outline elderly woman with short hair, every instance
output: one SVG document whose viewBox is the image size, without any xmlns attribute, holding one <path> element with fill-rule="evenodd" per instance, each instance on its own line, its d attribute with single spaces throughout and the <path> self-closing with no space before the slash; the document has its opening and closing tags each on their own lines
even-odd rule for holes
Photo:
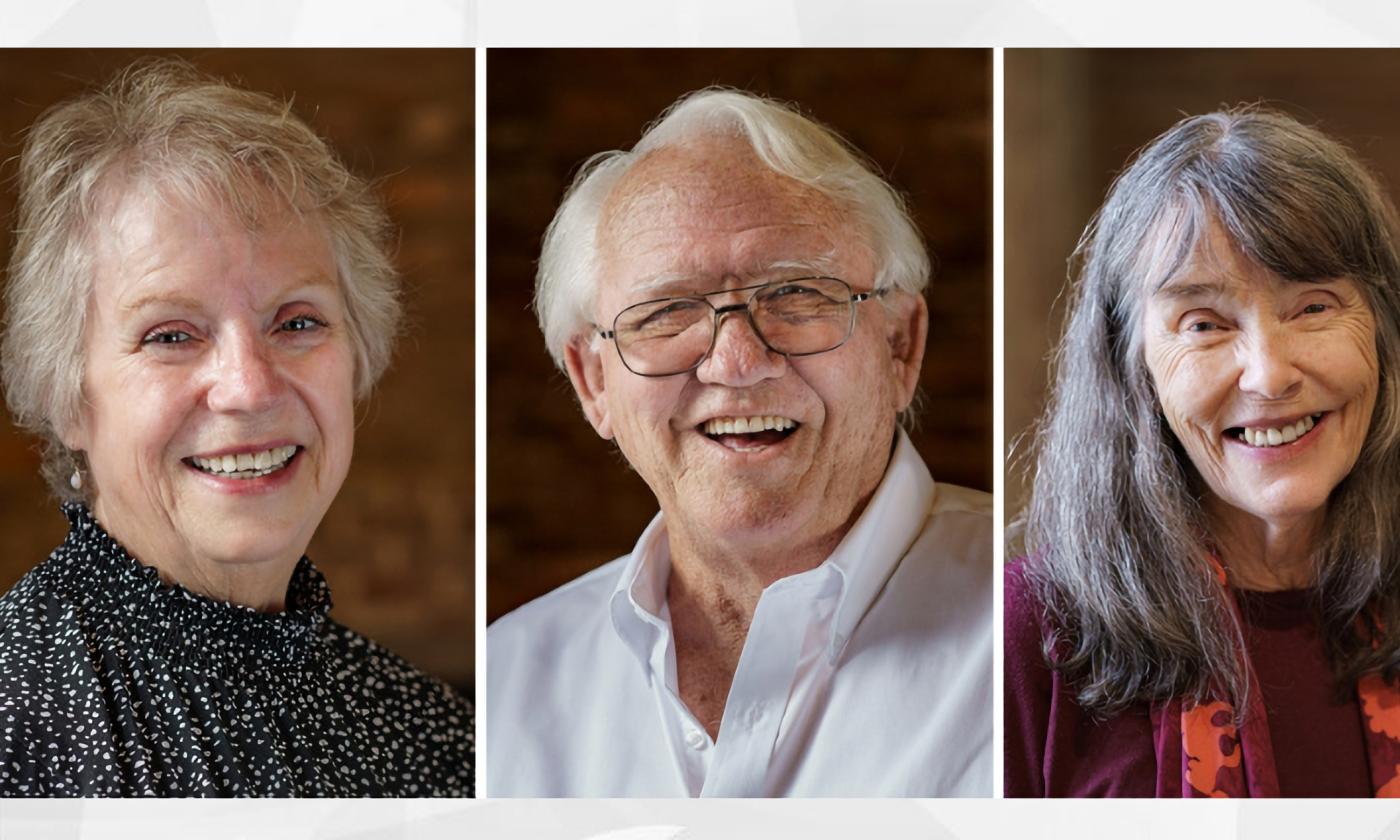
<svg viewBox="0 0 1400 840">
<path fill-rule="evenodd" d="M 1056 357 L 1054 392 L 1039 431 L 1032 500 L 1021 522 L 1024 560 L 1008 569 L 1006 591 L 1006 793 L 1010 796 L 1389 796 L 1400 790 L 1400 692 L 1394 683 L 1400 664 L 1400 385 L 1400 266 L 1392 208 L 1371 176 L 1339 143 L 1281 113 L 1244 108 L 1185 119 L 1145 148 L 1117 181 L 1080 243 L 1068 325 Z"/>
<path fill-rule="evenodd" d="M 366 395 L 386 367 L 400 313 L 387 218 L 365 183 L 348 172 L 320 138 L 278 101 L 206 78 L 180 62 L 139 62 L 103 89 L 53 108 L 32 127 L 20 159 L 18 231 L 6 288 L 3 369 L 7 400 L 18 423 L 45 440 L 44 470 L 72 525 L 66 541 L 0 601 L 0 793 L 19 795 L 471 795 L 471 709 L 451 690 L 330 619 L 326 582 L 302 554 L 349 470 L 357 399 Z"/>
</svg>

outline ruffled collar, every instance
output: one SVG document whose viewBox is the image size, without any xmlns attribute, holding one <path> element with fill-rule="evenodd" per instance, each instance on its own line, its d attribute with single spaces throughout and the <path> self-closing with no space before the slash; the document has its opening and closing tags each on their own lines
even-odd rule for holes
<svg viewBox="0 0 1400 840">
<path fill-rule="evenodd" d="M 328 585 L 306 556 L 300 559 L 290 579 L 283 613 L 263 613 L 249 607 L 218 601 L 161 581 L 156 568 L 142 565 L 106 532 L 83 503 L 67 503 L 61 506 L 71 525 L 67 538 L 40 569 L 40 573 L 79 609 L 90 632 L 128 643 L 172 663 L 208 671 L 299 666 L 314 652 L 332 606 Z"/>
</svg>

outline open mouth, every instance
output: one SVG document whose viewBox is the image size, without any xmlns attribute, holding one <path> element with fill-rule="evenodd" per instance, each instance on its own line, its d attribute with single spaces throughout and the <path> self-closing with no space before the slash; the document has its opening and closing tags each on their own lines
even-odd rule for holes
<svg viewBox="0 0 1400 840">
<path fill-rule="evenodd" d="M 207 457 L 193 456 L 183 459 L 184 463 L 197 470 L 217 477 L 247 480 L 266 476 L 286 468 L 304 447 L 287 445 L 260 451 Z"/>
<path fill-rule="evenodd" d="M 700 424 L 699 430 L 709 438 L 730 448 L 740 450 L 756 449 L 776 444 L 793 434 L 801 424 L 789 418 L 774 415 L 744 417 L 717 417 Z"/>
<path fill-rule="evenodd" d="M 1309 434 L 1327 412 L 1323 412 L 1306 416 L 1294 423 L 1278 427 L 1233 427 L 1226 430 L 1225 434 L 1255 448 L 1266 448 L 1282 446 L 1294 443 Z"/>
</svg>

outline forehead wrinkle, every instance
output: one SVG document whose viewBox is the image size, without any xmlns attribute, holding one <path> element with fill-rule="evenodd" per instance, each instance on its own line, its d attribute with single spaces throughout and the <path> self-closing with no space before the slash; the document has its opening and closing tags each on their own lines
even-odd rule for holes
<svg viewBox="0 0 1400 840">
<path fill-rule="evenodd" d="M 131 302 L 123 303 L 120 308 L 124 312 L 136 311 L 145 307 L 158 304 L 168 304 L 179 308 L 197 309 L 207 303 L 207 299 L 193 297 L 176 292 L 164 291 L 155 291 L 144 295 Z M 272 301 L 294 296 L 294 293 L 305 290 L 329 288 L 339 292 L 339 284 L 334 278 L 321 271 L 313 271 L 301 276 L 273 291 L 269 298 Z"/>
<path fill-rule="evenodd" d="M 1167 219 L 1156 234 L 1160 240 L 1157 250 L 1157 259 L 1167 259 L 1169 269 L 1163 273 L 1152 290 L 1152 295 L 1175 299 L 1194 296 L 1234 296 L 1237 284 L 1230 281 L 1237 279 L 1248 285 L 1281 279 L 1248 254 L 1223 225 L 1215 211 L 1191 205 L 1180 209 Z"/>
<path fill-rule="evenodd" d="M 798 272 L 805 276 L 833 276 L 836 264 L 834 250 L 806 259 L 783 259 L 755 262 L 754 266 L 727 276 L 737 276 L 745 285 L 750 281 L 756 283 L 769 282 L 775 272 Z M 643 294 L 658 291 L 668 291 L 675 287 L 691 285 L 714 284 L 716 289 L 722 284 L 725 278 L 706 272 L 673 270 L 642 276 L 629 286 L 629 291 Z M 686 289 L 676 293 L 682 295 L 696 290 Z"/>
<path fill-rule="evenodd" d="M 627 227 L 627 233 L 646 232 L 645 220 L 657 218 L 665 211 L 704 212 L 706 226 L 723 229 L 726 215 L 755 201 L 791 201 L 807 210 L 806 218 L 786 222 L 787 227 L 839 227 L 845 219 L 831 199 L 809 186 L 778 173 L 763 163 L 746 143 L 733 137 L 708 137 L 680 145 L 663 147 L 649 152 L 620 179 L 603 203 L 598 234 L 601 241 L 620 233 L 618 227 Z"/>
</svg>

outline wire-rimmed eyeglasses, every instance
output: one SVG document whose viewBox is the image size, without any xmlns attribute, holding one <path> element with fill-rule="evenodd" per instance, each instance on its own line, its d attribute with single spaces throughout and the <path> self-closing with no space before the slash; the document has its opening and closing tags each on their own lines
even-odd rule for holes
<svg viewBox="0 0 1400 840">
<path fill-rule="evenodd" d="M 628 306 L 617 315 L 610 330 L 598 329 L 600 336 L 614 341 L 623 364 L 634 374 L 650 377 L 670 376 L 688 372 L 700 366 L 713 350 L 724 315 L 743 311 L 757 336 L 769 350 L 788 357 L 813 355 L 834 350 L 847 341 L 854 330 L 856 304 L 885 293 L 886 289 L 856 293 L 841 279 L 820 276 L 797 278 L 699 294 L 656 299 Z M 709 297 L 751 291 L 746 302 L 715 307 Z"/>
</svg>

